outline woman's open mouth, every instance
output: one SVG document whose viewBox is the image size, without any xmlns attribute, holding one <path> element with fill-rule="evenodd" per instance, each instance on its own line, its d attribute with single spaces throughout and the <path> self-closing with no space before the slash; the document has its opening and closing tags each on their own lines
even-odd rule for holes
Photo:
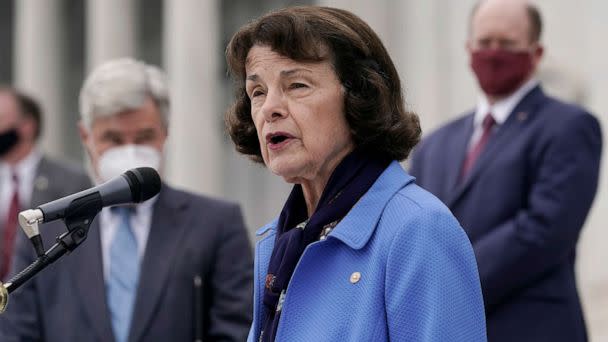
<svg viewBox="0 0 608 342">
<path fill-rule="evenodd" d="M 283 132 L 274 132 L 276 133 L 271 133 L 266 136 L 266 138 L 267 144 L 269 149 L 274 150 L 278 150 L 282 148 L 286 145 L 291 141 L 293 140 L 293 136 L 287 133 Z"/>
</svg>

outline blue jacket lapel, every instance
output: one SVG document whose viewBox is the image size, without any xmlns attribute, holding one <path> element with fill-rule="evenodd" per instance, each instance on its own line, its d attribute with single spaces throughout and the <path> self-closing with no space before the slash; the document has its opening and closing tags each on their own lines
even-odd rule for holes
<svg viewBox="0 0 608 342">
<path fill-rule="evenodd" d="M 252 328 L 257 334 L 261 329 L 261 318 L 265 317 L 265 307 L 263 304 L 263 300 L 265 285 L 265 279 L 274 246 L 276 235 L 276 229 L 278 222 L 278 217 L 271 222 L 272 223 L 267 224 L 256 231 L 256 236 L 261 237 L 261 239 L 256 242 L 255 254 L 254 277 L 254 302 L 253 300 L 254 318 L 252 324 Z M 255 342 L 259 337 L 255 336 Z M 270 231 L 270 234 L 264 235 L 265 234 Z"/>
<path fill-rule="evenodd" d="M 74 298 L 79 298 L 89 321 L 93 329 L 93 333 L 97 336 L 99 341 L 114 341 L 114 336 L 112 330 L 106 298 L 105 284 L 103 274 L 102 256 L 101 247 L 99 221 L 97 217 L 92 223 L 89 231 L 87 239 L 70 260 L 74 263 L 74 271 L 70 273 L 74 278 L 74 282 L 78 295 Z"/>
<path fill-rule="evenodd" d="M 365 246 L 373 234 L 384 208 L 392 196 L 408 184 L 414 181 L 414 178 L 406 173 L 398 162 L 394 161 L 387 168 L 367 192 L 344 218 L 333 230 L 329 236 L 337 239 L 354 249 L 359 249 Z"/>
<path fill-rule="evenodd" d="M 174 260 L 173 256 L 179 249 L 179 242 L 182 238 L 185 228 L 180 212 L 187 208 L 187 203 L 179 198 L 173 190 L 164 184 L 153 210 L 150 231 L 141 268 L 138 291 L 130 330 L 129 341 L 138 341 L 146 330 L 154 314 L 158 309 L 159 301 L 162 296 L 169 278 Z"/>
<path fill-rule="evenodd" d="M 414 181 L 414 178 L 406 173 L 398 162 L 393 161 L 347 215 L 333 230 L 329 236 L 336 238 L 354 249 L 358 249 L 362 248 L 371 236 L 382 213 L 384 207 L 392 196 L 402 188 L 408 184 Z M 275 219 L 272 223 L 265 225 L 256 232 L 256 236 L 260 236 L 271 230 L 276 234 L 276 225 L 279 219 Z M 258 247 L 273 247 L 274 240 L 269 240 L 267 235 L 257 243 Z M 267 253 L 263 253 L 262 255 L 258 254 L 263 259 L 271 256 Z M 360 229 L 352 229 L 353 225 Z"/>
<path fill-rule="evenodd" d="M 452 194 L 446 201 L 446 205 L 451 208 L 463 195 L 478 178 L 491 162 L 500 156 L 499 152 L 507 146 L 521 130 L 523 125 L 527 124 L 529 118 L 534 112 L 540 100 L 544 99 L 544 95 L 539 85 L 531 90 L 515 108 L 503 125 L 494 134 L 487 143 L 484 149 L 465 180 L 460 184 L 456 185 Z M 463 134 L 468 142 L 472 131 L 467 134 Z M 458 164 L 449 164 L 459 166 L 458 173 L 459 174 L 462 161 Z"/>
</svg>

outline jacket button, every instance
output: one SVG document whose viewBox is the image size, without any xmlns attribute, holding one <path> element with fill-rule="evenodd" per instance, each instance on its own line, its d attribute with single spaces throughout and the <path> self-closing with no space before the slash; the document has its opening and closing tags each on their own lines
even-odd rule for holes
<svg viewBox="0 0 608 342">
<path fill-rule="evenodd" d="M 353 284 L 357 283 L 360 279 L 361 277 L 361 273 L 359 272 L 353 272 L 350 277 L 350 282 Z"/>
</svg>

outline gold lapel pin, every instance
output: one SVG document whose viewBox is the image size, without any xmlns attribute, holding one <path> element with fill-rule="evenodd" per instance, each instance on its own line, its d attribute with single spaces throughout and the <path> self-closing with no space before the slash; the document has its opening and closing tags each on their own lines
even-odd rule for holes
<svg viewBox="0 0 608 342">
<path fill-rule="evenodd" d="M 517 119 L 519 122 L 523 122 L 523 121 L 527 120 L 528 116 L 527 112 L 518 112 L 517 115 Z"/>
<path fill-rule="evenodd" d="M 48 187 L 49 183 L 48 179 L 44 176 L 40 176 L 36 178 L 34 183 L 37 190 L 42 191 L 46 190 Z"/>
</svg>

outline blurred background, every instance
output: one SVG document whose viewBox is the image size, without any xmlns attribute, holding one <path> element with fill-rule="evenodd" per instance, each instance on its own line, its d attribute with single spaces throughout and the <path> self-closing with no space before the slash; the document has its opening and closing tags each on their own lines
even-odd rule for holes
<svg viewBox="0 0 608 342">
<path fill-rule="evenodd" d="M 45 108 L 45 130 L 41 142 L 42 149 L 53 156 L 82 162 L 83 152 L 77 135 L 78 93 L 84 77 L 96 65 L 111 58 L 131 56 L 162 67 L 167 71 L 172 93 L 172 109 L 165 178 L 169 183 L 191 191 L 223 197 L 241 203 L 251 232 L 278 214 L 290 188 L 264 168 L 235 153 L 223 127 L 223 112 L 232 99 L 232 85 L 226 74 L 224 49 L 231 36 L 241 25 L 270 10 L 290 5 L 307 4 L 327 5 L 351 10 L 368 22 L 382 38 L 399 70 L 404 84 L 408 105 L 420 115 L 425 135 L 475 105 L 478 91 L 468 65 L 465 45 L 469 15 L 475 0 L 329 0 L 307 1 L 263 0 L 0 0 L 0 84 L 12 84 L 35 96 Z M 539 76 L 547 92 L 590 109 L 602 122 L 605 145 L 608 140 L 608 44 L 606 45 L 608 2 L 601 0 L 537 0 L 545 25 L 542 39 L 546 52 Z M 579 243 L 577 271 L 587 322 L 593 341 L 608 341 L 608 269 L 602 260 L 608 260 L 608 216 L 607 157 L 605 153 L 597 198 Z"/>
</svg>

